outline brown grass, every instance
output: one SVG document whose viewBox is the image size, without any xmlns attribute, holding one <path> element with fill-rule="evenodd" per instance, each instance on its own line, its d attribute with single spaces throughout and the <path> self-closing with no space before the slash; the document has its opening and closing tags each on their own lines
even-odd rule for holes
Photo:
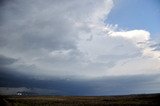
<svg viewBox="0 0 160 106">
<path fill-rule="evenodd" d="M 154 94 L 150 95 L 137 95 L 119 96 L 1 96 L 0 99 L 1 106 L 106 106 L 124 106 L 122 105 L 129 106 L 154 106 L 159 104 L 160 100 L 160 94 Z"/>
</svg>

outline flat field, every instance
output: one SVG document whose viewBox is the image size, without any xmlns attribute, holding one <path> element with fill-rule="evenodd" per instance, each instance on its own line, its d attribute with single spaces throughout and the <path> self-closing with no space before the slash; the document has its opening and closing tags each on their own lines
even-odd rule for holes
<svg viewBox="0 0 160 106">
<path fill-rule="evenodd" d="M 122 105 L 129 106 L 160 106 L 160 94 L 146 94 L 142 95 L 136 95 L 112 96 L 0 96 L 0 106 L 124 106 Z"/>
</svg>

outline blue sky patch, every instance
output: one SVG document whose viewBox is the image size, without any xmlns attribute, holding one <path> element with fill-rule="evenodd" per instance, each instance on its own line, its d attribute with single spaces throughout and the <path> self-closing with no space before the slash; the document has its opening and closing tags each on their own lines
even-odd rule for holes
<svg viewBox="0 0 160 106">
<path fill-rule="evenodd" d="M 151 37 L 157 37 L 160 33 L 160 1 L 158 0 L 115 0 L 114 2 L 115 6 L 112 9 L 106 21 L 107 24 L 117 24 L 120 28 L 128 30 L 141 29 L 149 31 L 151 33 Z"/>
</svg>

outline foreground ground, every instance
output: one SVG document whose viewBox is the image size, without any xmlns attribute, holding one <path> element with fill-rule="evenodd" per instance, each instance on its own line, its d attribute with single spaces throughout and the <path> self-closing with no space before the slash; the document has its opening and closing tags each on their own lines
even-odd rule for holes
<svg viewBox="0 0 160 106">
<path fill-rule="evenodd" d="M 160 104 L 160 94 L 152 94 L 148 95 L 136 95 L 118 96 L 0 96 L 0 106 L 106 106 L 119 106 L 123 105 L 128 106 L 154 106 Z"/>
</svg>

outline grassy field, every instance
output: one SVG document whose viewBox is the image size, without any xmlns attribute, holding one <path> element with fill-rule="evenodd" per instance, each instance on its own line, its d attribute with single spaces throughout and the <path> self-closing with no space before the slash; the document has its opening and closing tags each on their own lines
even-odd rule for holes
<svg viewBox="0 0 160 106">
<path fill-rule="evenodd" d="M 117 96 L 0 96 L 0 106 L 106 106 L 123 106 L 121 105 L 130 106 L 154 106 L 159 104 L 160 102 L 160 94 L 151 94 L 149 95 L 135 95 Z"/>
</svg>

